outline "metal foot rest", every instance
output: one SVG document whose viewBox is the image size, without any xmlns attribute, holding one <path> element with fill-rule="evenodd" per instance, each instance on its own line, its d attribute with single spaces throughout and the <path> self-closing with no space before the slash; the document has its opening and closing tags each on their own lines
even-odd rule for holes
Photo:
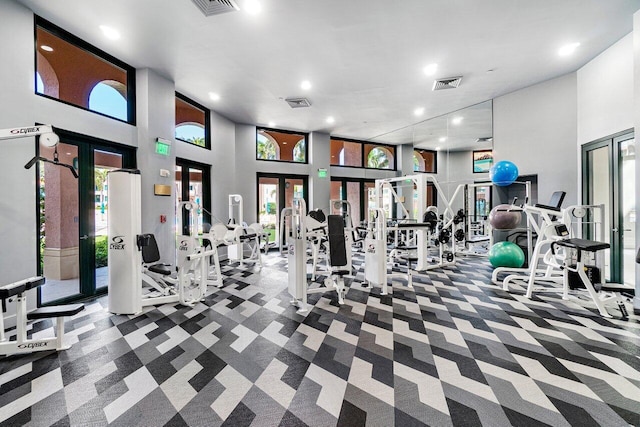
<svg viewBox="0 0 640 427">
<path fill-rule="evenodd" d="M 635 288 L 633 287 L 620 284 L 611 283 L 607 283 L 600 286 L 599 290 L 606 292 L 615 292 L 627 294 L 635 297 Z"/>
<path fill-rule="evenodd" d="M 27 314 L 27 319 L 31 320 L 48 318 L 61 317 L 72 316 L 85 309 L 83 304 L 71 304 L 69 305 L 51 306 L 45 307 L 41 307 Z"/>
<path fill-rule="evenodd" d="M 337 276 L 342 277 L 348 275 L 350 275 L 351 272 L 347 270 L 340 270 L 336 271 L 331 271 L 330 274 L 332 276 Z"/>
</svg>

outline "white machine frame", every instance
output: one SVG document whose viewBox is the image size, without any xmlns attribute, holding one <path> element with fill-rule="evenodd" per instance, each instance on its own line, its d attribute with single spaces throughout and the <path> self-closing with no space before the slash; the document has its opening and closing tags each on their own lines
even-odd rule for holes
<svg viewBox="0 0 640 427">
<path fill-rule="evenodd" d="M 16 305 L 16 340 L 9 340 L 4 329 L 4 318 L 0 312 L 0 354 L 7 355 L 26 353 L 38 351 L 65 350 L 70 348 L 70 344 L 65 344 L 64 339 L 65 332 L 64 327 L 65 317 L 76 314 L 84 309 L 84 304 L 77 304 L 64 306 L 48 307 L 41 309 L 36 309 L 34 313 L 40 310 L 44 313 L 37 318 L 56 317 L 55 336 L 44 338 L 27 338 L 27 321 L 29 315 L 27 307 L 27 295 L 28 291 L 44 284 L 44 277 L 38 276 L 11 283 L 0 287 L 10 295 L 7 299 L 11 300 L 15 299 Z"/>
<path fill-rule="evenodd" d="M 301 198 L 294 198 L 290 210 L 285 208 L 282 212 L 283 217 L 286 214 L 290 222 L 285 236 L 287 243 L 288 275 L 288 288 L 289 292 L 292 297 L 291 304 L 298 307 L 297 314 L 303 314 L 308 312 L 308 294 L 323 293 L 330 291 L 337 291 L 339 304 L 343 304 L 345 292 L 342 278 L 336 281 L 331 278 L 331 272 L 326 273 L 330 276 L 324 282 L 322 286 L 311 288 L 307 280 L 307 228 L 305 221 L 307 214 L 306 202 Z"/>
<path fill-rule="evenodd" d="M 194 256 L 205 251 L 194 236 L 179 236 L 177 278 L 172 277 L 151 271 L 148 265 L 143 264 L 141 251 L 143 243 L 138 240 L 141 235 L 141 179 L 139 171 L 119 169 L 108 172 L 109 188 L 110 215 L 108 217 L 109 241 L 109 262 L 108 305 L 111 312 L 117 314 L 134 314 L 139 312 L 146 306 L 174 303 L 192 306 L 205 296 L 207 288 L 207 274 L 203 275 L 200 264 L 208 262 L 208 258 Z M 190 217 L 195 217 L 197 206 L 190 202 L 183 202 L 180 206 L 190 206 Z M 143 284 L 147 285 L 154 290 L 143 294 Z"/>
</svg>

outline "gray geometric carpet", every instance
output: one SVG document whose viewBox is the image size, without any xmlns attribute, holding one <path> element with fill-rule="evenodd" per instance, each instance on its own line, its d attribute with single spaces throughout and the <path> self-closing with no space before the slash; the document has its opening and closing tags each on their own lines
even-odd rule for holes
<svg viewBox="0 0 640 427">
<path fill-rule="evenodd" d="M 85 310 L 66 322 L 67 338 L 74 346 L 60 353 L 46 352 L 0 358 L 0 425 L 5 426 L 365 426 L 572 426 L 640 426 L 640 320 L 632 315 L 625 322 L 613 306 L 609 311 L 618 319 L 603 319 L 589 302 L 565 301 L 549 293 L 526 300 L 523 288 L 506 292 L 490 283 L 491 270 L 485 260 L 461 259 L 455 267 L 414 276 L 414 289 L 407 288 L 404 280 L 394 280 L 392 293 L 382 297 L 379 288 L 362 287 L 362 265 L 354 280 L 346 279 L 349 287 L 344 306 L 338 305 L 335 291 L 309 298 L 314 306 L 305 317 L 296 313 L 287 291 L 286 259 L 270 253 L 261 272 L 224 265 L 225 285 L 194 307 L 170 306 L 149 307 L 140 316 L 111 315 L 106 309 L 106 297 L 87 304 Z M 52 334 L 52 322 L 47 320 L 33 325 L 34 335 Z"/>
</svg>

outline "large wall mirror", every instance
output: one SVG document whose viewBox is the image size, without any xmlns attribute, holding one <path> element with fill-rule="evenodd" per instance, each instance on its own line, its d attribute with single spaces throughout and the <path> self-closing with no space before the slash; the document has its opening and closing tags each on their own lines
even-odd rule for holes
<svg viewBox="0 0 640 427">
<path fill-rule="evenodd" d="M 449 201 L 460 184 L 489 182 L 488 172 L 493 162 L 493 124 L 492 101 L 488 100 L 445 115 L 420 122 L 412 127 L 412 142 L 414 150 L 414 168 L 428 173 L 435 170 L 434 174 L 445 196 Z M 482 187 L 476 187 L 476 205 L 484 211 L 483 206 L 490 207 L 490 190 Z M 435 169 L 422 169 L 421 159 L 429 159 L 429 153 L 436 153 L 437 163 Z M 454 209 L 462 208 L 464 201 L 461 194 L 453 200 L 452 205 Z M 479 201 L 486 198 L 485 204 Z M 430 165 L 425 160 L 425 166 Z"/>
<path fill-rule="evenodd" d="M 412 150 L 402 149 L 404 155 L 412 152 L 413 167 L 409 165 L 408 159 L 402 161 L 402 173 L 406 175 L 417 173 L 427 173 L 434 176 L 441 190 L 439 195 L 429 187 L 427 199 L 432 198 L 433 204 L 443 209 L 442 198 L 448 200 L 455 211 L 465 207 L 465 198 L 463 193 L 453 197 L 456 190 L 460 184 L 477 184 L 468 191 L 474 192 L 468 196 L 468 213 L 477 216 L 487 216 L 493 202 L 491 187 L 477 185 L 489 182 L 489 170 L 493 161 L 493 124 L 492 101 L 488 100 L 453 112 L 417 123 L 374 138 L 373 142 L 392 143 L 412 148 Z M 410 201 L 405 199 L 405 205 L 409 210 Z"/>
</svg>

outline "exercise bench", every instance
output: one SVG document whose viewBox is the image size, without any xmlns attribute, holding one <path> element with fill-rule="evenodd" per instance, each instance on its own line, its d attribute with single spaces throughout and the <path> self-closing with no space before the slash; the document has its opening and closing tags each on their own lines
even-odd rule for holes
<svg viewBox="0 0 640 427">
<path fill-rule="evenodd" d="M 556 251 L 556 247 L 562 247 L 576 251 L 576 265 L 570 264 L 569 257 L 565 257 L 563 264 L 558 266 L 563 270 L 563 286 L 566 294 L 569 288 L 569 272 L 577 273 L 587 291 L 594 302 L 600 314 L 604 317 L 611 318 L 604 305 L 605 302 L 612 299 L 616 302 L 622 314 L 622 318 L 627 318 L 628 314 L 621 293 L 629 295 L 635 295 L 635 288 L 623 284 L 607 283 L 601 280 L 602 283 L 594 284 L 587 275 L 584 260 L 583 252 L 588 252 L 593 253 L 610 248 L 610 244 L 605 242 L 594 241 L 577 238 L 570 238 L 551 242 L 551 254 L 555 257 Z M 601 277 L 605 276 L 601 273 Z"/>
<path fill-rule="evenodd" d="M 45 283 L 45 278 L 40 275 L 5 285 L 0 287 L 0 297 L 3 307 L 6 307 L 6 302 L 15 298 L 16 304 L 16 340 L 10 340 L 5 336 L 4 323 L 4 317 L 0 314 L 0 354 L 9 355 L 38 351 L 59 350 L 67 350 L 70 346 L 64 346 L 64 318 L 78 313 L 84 309 L 84 304 L 76 304 L 41 307 L 28 313 L 26 292 L 41 286 Z M 45 318 L 56 318 L 56 336 L 51 338 L 27 339 L 27 320 L 36 320 Z"/>
</svg>

